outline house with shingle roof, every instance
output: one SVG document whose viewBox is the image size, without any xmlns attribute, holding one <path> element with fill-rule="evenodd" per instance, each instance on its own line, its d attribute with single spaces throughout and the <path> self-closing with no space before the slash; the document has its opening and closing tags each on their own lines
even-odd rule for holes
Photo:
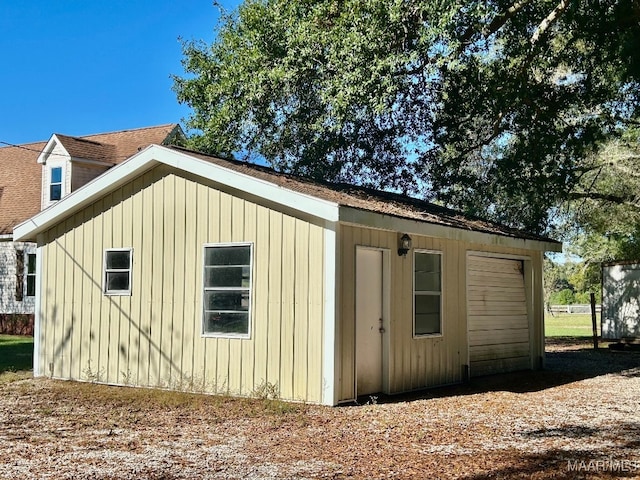
<svg viewBox="0 0 640 480">
<path fill-rule="evenodd" d="M 7 317 L 24 316 L 33 316 L 35 305 L 35 242 L 15 242 L 12 234 L 14 226 L 35 215 L 40 211 L 52 205 L 117 164 L 151 144 L 164 144 L 179 143 L 184 136 L 177 123 L 157 126 L 77 137 L 54 134 L 49 141 L 10 146 L 0 148 L 0 332 L 8 321 Z"/>
<path fill-rule="evenodd" d="M 249 396 L 259 391 L 276 393 L 279 398 L 332 405 L 379 393 L 392 394 L 464 381 L 466 377 L 542 367 L 544 356 L 542 274 L 543 252 L 561 250 L 560 242 L 475 218 L 413 198 L 349 185 L 316 182 L 251 164 L 214 157 L 176 147 L 152 145 L 13 229 L 16 241 L 37 241 L 36 321 L 34 371 L 37 376 Z"/>
</svg>

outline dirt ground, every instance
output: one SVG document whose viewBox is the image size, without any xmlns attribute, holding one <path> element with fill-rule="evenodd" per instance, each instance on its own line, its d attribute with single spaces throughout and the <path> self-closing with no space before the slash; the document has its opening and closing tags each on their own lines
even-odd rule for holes
<svg viewBox="0 0 640 480">
<path fill-rule="evenodd" d="M 329 478 L 333 479 L 414 478 L 498 479 L 503 478 L 640 478 L 640 352 L 594 351 L 573 341 L 557 341 L 547 346 L 547 370 L 479 378 L 466 385 L 423 391 L 409 396 L 369 399 L 367 404 L 330 408 L 256 399 L 246 400 L 28 378 L 0 384 L 0 479 L 62 479 Z"/>
</svg>

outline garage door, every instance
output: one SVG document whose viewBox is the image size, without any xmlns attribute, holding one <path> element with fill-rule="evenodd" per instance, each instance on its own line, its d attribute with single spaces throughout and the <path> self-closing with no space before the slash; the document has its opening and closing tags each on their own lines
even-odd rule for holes
<svg viewBox="0 0 640 480">
<path fill-rule="evenodd" d="M 468 298 L 468 328 L 470 375 L 475 376 L 526 369 L 530 368 L 530 350 L 529 327 L 523 269 L 523 262 L 519 260 L 478 256 L 469 256 L 467 268 Z"/>
</svg>

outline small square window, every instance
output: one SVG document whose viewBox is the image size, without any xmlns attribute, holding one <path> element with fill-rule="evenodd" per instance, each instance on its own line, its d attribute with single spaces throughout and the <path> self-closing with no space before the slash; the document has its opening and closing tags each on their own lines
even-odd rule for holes
<svg viewBox="0 0 640 480">
<path fill-rule="evenodd" d="M 131 295 L 132 252 L 132 249 L 112 249 L 105 251 L 104 264 L 104 293 L 108 295 Z"/>
<path fill-rule="evenodd" d="M 251 282 L 252 262 L 252 246 L 248 244 L 217 245 L 205 246 L 204 255 L 203 298 L 203 334 L 208 335 L 239 336 L 248 336 L 250 331 Z"/>
<path fill-rule="evenodd" d="M 62 196 L 62 167 L 53 167 L 50 171 L 50 200 L 55 201 L 60 200 Z"/>
</svg>

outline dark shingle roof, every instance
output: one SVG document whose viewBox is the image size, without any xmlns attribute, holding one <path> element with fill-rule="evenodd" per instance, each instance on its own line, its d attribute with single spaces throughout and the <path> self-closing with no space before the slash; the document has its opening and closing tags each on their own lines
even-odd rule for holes
<svg viewBox="0 0 640 480">
<path fill-rule="evenodd" d="M 555 240 L 508 227 L 497 223 L 466 215 L 460 212 L 408 196 L 366 188 L 348 184 L 338 184 L 314 181 L 293 175 L 278 172 L 270 168 L 239 161 L 223 159 L 173 146 L 169 148 L 185 152 L 195 157 L 247 175 L 267 181 L 287 189 L 356 209 L 465 230 L 494 234 L 511 237 L 561 244 Z"/>
<path fill-rule="evenodd" d="M 14 226 L 39 212 L 41 205 L 41 176 L 42 166 L 36 162 L 47 142 L 37 142 L 23 145 L 0 147 L 0 235 L 12 233 Z M 120 163 L 140 150 L 152 144 L 165 144 L 180 127 L 176 124 L 166 124 L 164 125 L 76 137 L 57 134 L 59 140 L 72 157 L 103 161 L 115 164 Z"/>
<path fill-rule="evenodd" d="M 42 166 L 37 163 L 37 157 L 47 142 L 38 142 L 15 146 L 0 147 L 0 235 L 12 233 L 13 226 L 39 212 L 41 204 L 41 170 Z"/>
</svg>

